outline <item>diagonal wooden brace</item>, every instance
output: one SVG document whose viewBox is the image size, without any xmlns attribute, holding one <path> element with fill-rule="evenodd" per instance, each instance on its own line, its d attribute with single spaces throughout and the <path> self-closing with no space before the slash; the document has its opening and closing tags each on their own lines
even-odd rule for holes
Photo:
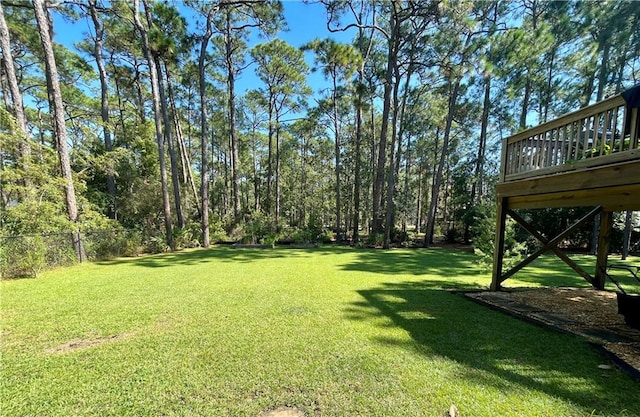
<svg viewBox="0 0 640 417">
<path fill-rule="evenodd" d="M 556 246 L 552 246 L 550 249 L 561 259 L 577 273 L 590 283 L 590 284 L 595 285 L 595 279 Z M 513 210 L 507 209 L 507 214 L 517 222 L 522 227 L 544 245 L 548 244 L 549 242 L 546 238 L 515 212 Z"/>
<path fill-rule="evenodd" d="M 602 212 L 603 208 L 601 205 L 590 212 L 568 228 L 557 236 L 550 240 L 535 252 L 503 275 L 499 280 L 500 284 L 507 279 L 532 262 L 544 253 L 555 248 L 557 244 L 574 231 L 584 223 L 593 219 L 598 214 Z"/>
</svg>

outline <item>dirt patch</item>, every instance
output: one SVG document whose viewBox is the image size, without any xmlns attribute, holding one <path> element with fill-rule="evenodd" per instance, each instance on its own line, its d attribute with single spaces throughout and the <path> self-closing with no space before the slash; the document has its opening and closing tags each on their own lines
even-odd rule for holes
<svg viewBox="0 0 640 417">
<path fill-rule="evenodd" d="M 466 293 L 467 297 L 486 305 L 506 312 L 517 317 L 586 338 L 590 342 L 598 346 L 619 365 L 636 377 L 640 377 L 640 330 L 632 328 L 626 324 L 622 315 L 618 314 L 616 296 L 614 292 L 582 288 L 541 288 L 539 289 L 521 289 L 498 292 L 484 292 Z"/>
<path fill-rule="evenodd" d="M 92 339 L 75 339 L 65 343 L 49 349 L 45 350 L 45 354 L 63 354 L 73 352 L 79 350 L 88 348 L 94 346 L 112 342 L 129 336 L 129 334 L 123 333 L 105 337 Z"/>
<path fill-rule="evenodd" d="M 280 407 L 274 410 L 266 411 L 260 414 L 260 417 L 304 417 L 305 415 L 303 411 L 297 408 L 291 407 Z"/>
</svg>

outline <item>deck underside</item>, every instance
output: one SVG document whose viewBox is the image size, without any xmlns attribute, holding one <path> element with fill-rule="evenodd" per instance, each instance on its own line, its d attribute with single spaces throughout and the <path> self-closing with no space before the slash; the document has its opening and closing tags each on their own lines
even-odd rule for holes
<svg viewBox="0 0 640 417">
<path fill-rule="evenodd" d="M 594 206 L 602 206 L 604 211 L 640 210 L 640 159 L 591 168 L 585 170 L 564 172 L 550 175 L 499 183 L 496 188 L 498 199 L 510 209 Z"/>
</svg>

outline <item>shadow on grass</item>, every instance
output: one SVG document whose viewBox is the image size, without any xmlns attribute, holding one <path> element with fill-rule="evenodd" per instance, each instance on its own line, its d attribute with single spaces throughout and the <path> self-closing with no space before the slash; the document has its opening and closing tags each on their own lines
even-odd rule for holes
<svg viewBox="0 0 640 417">
<path fill-rule="evenodd" d="M 553 254 L 548 253 L 538 258 L 530 265 L 526 267 L 514 275 L 515 279 L 544 286 L 557 287 L 563 286 L 576 287 L 591 287 L 591 284 L 573 270 L 561 260 Z M 586 271 L 592 275 L 594 274 L 596 260 L 595 256 L 580 254 L 581 255 L 568 254 L 569 257 L 578 264 Z M 505 280 L 504 285 L 508 287 L 513 285 L 510 280 Z"/>
<path fill-rule="evenodd" d="M 636 396 L 639 386 L 622 373 L 610 374 L 597 368 L 583 341 L 577 338 L 536 327 L 474 303 L 457 294 L 437 288 L 440 283 L 426 282 L 385 283 L 379 288 L 359 291 L 364 300 L 347 307 L 346 317 L 353 320 L 372 320 L 381 315 L 389 317 L 395 325 L 405 329 L 411 336 L 412 342 L 378 337 L 377 343 L 418 351 L 427 356 L 435 355 L 445 357 L 465 366 L 461 374 L 456 372 L 456 379 L 461 378 L 485 386 L 492 386 L 502 392 L 517 391 L 517 386 L 567 400 L 583 408 L 586 415 L 595 410 L 604 415 L 617 415 L 624 409 L 631 415 L 640 415 L 640 406 Z"/>
<path fill-rule="evenodd" d="M 213 261 L 234 262 L 252 262 L 266 259 L 270 259 L 306 256 L 313 252 L 323 251 L 323 248 L 298 249 L 277 247 L 273 248 L 237 248 L 226 246 L 222 246 L 205 249 L 192 249 L 163 254 L 147 255 L 134 258 L 121 258 L 113 260 L 96 262 L 101 265 L 110 265 L 127 264 L 137 266 L 155 268 L 168 267 L 178 265 L 194 265 Z M 336 252 L 340 251 L 344 252 L 346 249 L 338 249 Z"/>
<path fill-rule="evenodd" d="M 477 275 L 479 269 L 476 256 L 469 252 L 458 250 L 436 249 L 388 250 L 368 249 L 370 250 L 358 250 L 356 260 L 342 266 L 345 271 L 357 271 L 388 275 L 401 274 L 417 275 L 430 274 L 435 274 L 445 276 L 472 276 Z"/>
</svg>

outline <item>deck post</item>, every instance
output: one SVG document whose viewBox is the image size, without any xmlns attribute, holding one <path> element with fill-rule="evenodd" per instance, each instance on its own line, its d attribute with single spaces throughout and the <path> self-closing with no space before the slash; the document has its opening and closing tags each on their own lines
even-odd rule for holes
<svg viewBox="0 0 640 417">
<path fill-rule="evenodd" d="M 497 204 L 497 218 L 495 242 L 494 246 L 492 283 L 490 289 L 492 291 L 499 291 L 501 284 L 504 250 L 505 232 L 507 208 L 507 199 L 500 197 Z"/>
<path fill-rule="evenodd" d="M 611 237 L 612 223 L 613 214 L 612 211 L 607 211 L 600 214 L 600 230 L 598 240 L 598 245 L 596 265 L 594 287 L 599 290 L 603 290 L 605 286 L 607 261 Z"/>
</svg>

